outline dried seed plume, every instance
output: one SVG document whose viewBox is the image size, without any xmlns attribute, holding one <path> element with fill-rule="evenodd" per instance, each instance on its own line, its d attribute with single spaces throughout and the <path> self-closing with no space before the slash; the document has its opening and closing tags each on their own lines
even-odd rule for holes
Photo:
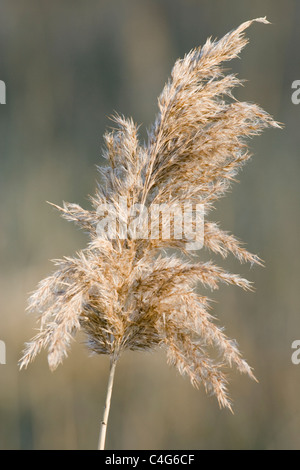
<svg viewBox="0 0 300 470">
<path fill-rule="evenodd" d="M 105 145 L 104 155 L 109 165 L 99 168 L 101 180 L 95 195 L 91 197 L 92 209 L 87 211 L 76 204 L 64 203 L 59 209 L 63 217 L 74 222 L 90 234 L 88 246 L 73 257 L 55 261 L 56 271 L 40 283 L 29 302 L 29 310 L 39 312 L 40 327 L 37 335 L 27 345 L 19 367 L 26 367 L 43 348 L 47 348 L 49 366 L 53 371 L 66 356 L 73 337 L 80 328 L 86 333 L 89 347 L 94 353 L 105 354 L 116 360 L 124 350 L 149 350 L 159 346 L 165 349 L 168 362 L 176 366 L 181 374 L 188 376 L 195 387 L 202 384 L 208 393 L 215 395 L 221 406 L 231 408 L 227 390 L 226 366 L 232 366 L 254 378 L 251 368 L 242 357 L 235 342 L 228 338 L 216 323 L 210 312 L 210 300 L 204 293 L 204 288 L 217 289 L 220 283 L 231 284 L 247 290 L 251 289 L 251 283 L 237 275 L 229 273 L 211 262 L 200 262 L 201 252 L 193 253 L 187 249 L 189 237 L 177 238 L 171 233 L 167 239 L 161 236 L 149 237 L 147 219 L 140 214 L 136 225 L 132 224 L 124 238 L 124 226 L 129 208 L 139 205 L 149 210 L 160 204 L 167 208 L 182 208 L 186 202 L 203 205 L 205 218 L 203 242 L 204 248 L 225 258 L 230 253 L 242 262 L 261 265 L 261 259 L 246 250 L 234 236 L 206 219 L 215 202 L 226 193 L 241 168 L 249 158 L 247 139 L 262 132 L 266 127 L 281 127 L 258 105 L 237 101 L 231 92 L 242 82 L 233 74 L 226 74 L 222 64 L 237 57 L 247 43 L 244 32 L 254 21 L 269 23 L 264 17 L 244 23 L 218 41 L 207 40 L 204 46 L 192 50 L 182 59 L 176 61 L 171 75 L 158 100 L 159 112 L 144 145 L 138 141 L 138 128 L 132 120 L 119 116 L 114 117 L 116 128 L 104 135 Z M 102 218 L 100 208 L 106 208 L 108 216 L 117 212 L 121 218 L 114 228 L 113 238 L 107 231 L 98 231 Z M 164 222 L 159 221 L 158 226 L 162 230 Z M 139 236 L 134 236 L 138 227 Z"/>
</svg>

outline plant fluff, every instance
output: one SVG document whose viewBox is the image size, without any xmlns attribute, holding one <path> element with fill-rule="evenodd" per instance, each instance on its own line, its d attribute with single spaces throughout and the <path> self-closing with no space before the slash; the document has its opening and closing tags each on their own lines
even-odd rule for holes
<svg viewBox="0 0 300 470">
<path fill-rule="evenodd" d="M 204 46 L 192 50 L 182 59 L 176 61 L 171 75 L 158 100 L 159 112 L 145 144 L 138 143 L 138 128 L 132 120 L 115 116 L 116 129 L 104 135 L 105 145 L 104 155 L 109 166 L 99 168 L 101 180 L 96 193 L 91 199 L 93 210 L 85 210 L 76 204 L 64 203 L 60 210 L 63 217 L 74 222 L 89 233 L 90 239 L 87 247 L 73 257 L 55 261 L 58 270 L 41 282 L 29 302 L 29 310 L 39 312 L 40 326 L 39 332 L 26 347 L 19 366 L 26 367 L 44 347 L 48 350 L 49 367 L 54 370 L 66 356 L 71 340 L 80 328 L 87 334 L 88 346 L 95 353 L 109 355 L 115 362 L 125 349 L 146 350 L 161 346 L 166 352 L 168 362 L 176 366 L 182 375 L 187 375 L 194 386 L 203 384 L 207 392 L 216 396 L 221 406 L 231 408 L 224 369 L 232 366 L 254 378 L 251 368 L 242 357 L 236 345 L 215 323 L 210 313 L 210 301 L 206 295 L 198 293 L 201 284 L 204 288 L 216 289 L 220 283 L 232 284 L 248 290 L 252 285 L 238 275 L 229 273 L 212 263 L 198 261 L 202 252 L 188 250 L 189 237 L 175 237 L 172 231 L 167 239 L 161 236 L 149 237 L 149 225 L 143 213 L 128 215 L 128 210 L 138 204 L 149 210 L 157 204 L 169 208 L 182 208 L 186 202 L 203 205 L 205 214 L 203 246 L 210 251 L 219 254 L 224 258 L 231 252 L 239 261 L 260 264 L 260 259 L 247 251 L 236 238 L 206 218 L 214 203 L 228 190 L 238 171 L 250 157 L 247 147 L 247 138 L 257 135 L 266 127 L 280 127 L 266 112 L 256 105 L 237 101 L 232 95 L 232 89 L 242 83 L 234 74 L 225 74 L 222 63 L 235 58 L 248 42 L 243 32 L 254 21 L 269 23 L 264 17 L 244 23 L 218 41 L 207 40 Z M 124 222 L 116 224 L 113 238 L 108 231 L 99 232 L 97 228 L 103 217 L 98 208 L 107 208 L 107 214 L 118 213 L 122 221 L 139 220 L 124 236 Z M 158 224 L 161 231 L 165 222 L 160 220 Z"/>
</svg>

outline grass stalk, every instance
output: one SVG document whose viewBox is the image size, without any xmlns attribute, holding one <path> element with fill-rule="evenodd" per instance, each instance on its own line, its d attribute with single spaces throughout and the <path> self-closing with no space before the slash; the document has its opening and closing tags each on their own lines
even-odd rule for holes
<svg viewBox="0 0 300 470">
<path fill-rule="evenodd" d="M 110 363 L 110 369 L 108 382 L 107 389 L 106 399 L 104 408 L 103 417 L 102 422 L 101 420 L 99 439 L 98 446 L 98 450 L 104 450 L 105 448 L 106 434 L 109 415 L 111 402 L 112 393 L 115 373 L 115 371 L 117 360 L 115 357 L 112 357 Z"/>
</svg>

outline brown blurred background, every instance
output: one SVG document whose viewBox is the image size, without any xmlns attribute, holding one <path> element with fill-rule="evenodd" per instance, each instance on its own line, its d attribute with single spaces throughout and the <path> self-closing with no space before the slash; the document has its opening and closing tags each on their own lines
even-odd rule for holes
<svg viewBox="0 0 300 470">
<path fill-rule="evenodd" d="M 291 342 L 300 338 L 299 239 L 300 106 L 291 103 L 291 82 L 300 79 L 299 55 L 300 33 L 300 2 L 296 0 L 118 0 L 63 1 L 59 2 L 2 0 L 0 6 L 0 77 L 7 85 L 7 105 L 0 105 L 0 300 L 0 339 L 6 343 L 7 365 L 0 365 L 0 449 L 94 449 L 97 445 L 99 422 L 102 415 L 109 363 L 107 357 L 90 357 L 80 336 L 74 343 L 68 359 L 54 374 L 48 371 L 46 355 L 42 354 L 26 371 L 19 372 L 17 365 L 25 341 L 30 339 L 36 326 L 35 315 L 25 315 L 27 295 L 53 268 L 49 260 L 73 253 L 85 246 L 87 236 L 61 218 L 45 201 L 61 204 L 62 199 L 89 207 L 87 195 L 93 193 L 97 180 L 96 165 L 101 163 L 102 136 L 114 110 L 142 123 L 141 136 L 143 140 L 157 110 L 157 98 L 176 59 L 194 47 L 204 43 L 208 36 L 219 37 L 246 20 L 266 15 L 273 25 L 254 24 L 247 32 L 250 42 L 240 58 L 228 65 L 248 83 L 235 93 L 238 99 L 257 102 L 286 126 L 283 131 L 270 130 L 250 142 L 254 156 L 227 197 L 219 203 L 212 217 L 247 243 L 247 247 L 265 260 L 266 268 L 250 268 L 232 260 L 213 259 L 234 272 L 239 272 L 255 283 L 256 293 L 245 293 L 233 287 L 225 287 L 215 294 L 214 312 L 230 337 L 236 338 L 245 357 L 255 369 L 259 385 L 231 371 L 229 389 L 234 402 L 235 415 L 219 410 L 216 399 L 207 397 L 202 389 L 196 390 L 173 369 L 167 366 L 164 354 L 127 353 L 118 365 L 107 439 L 107 449 L 300 449 L 300 367 L 291 363 Z"/>
</svg>

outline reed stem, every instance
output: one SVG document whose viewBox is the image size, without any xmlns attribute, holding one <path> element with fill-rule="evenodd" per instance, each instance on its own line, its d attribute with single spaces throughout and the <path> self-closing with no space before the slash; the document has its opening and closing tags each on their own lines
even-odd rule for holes
<svg viewBox="0 0 300 470">
<path fill-rule="evenodd" d="M 104 408 L 103 417 L 100 427 L 100 432 L 98 446 L 98 450 L 103 450 L 105 449 L 105 445 L 107 426 L 110 408 L 112 392 L 114 380 L 115 371 L 117 360 L 115 357 L 111 357 L 110 366 L 109 378 L 108 380 L 106 400 Z"/>
</svg>

